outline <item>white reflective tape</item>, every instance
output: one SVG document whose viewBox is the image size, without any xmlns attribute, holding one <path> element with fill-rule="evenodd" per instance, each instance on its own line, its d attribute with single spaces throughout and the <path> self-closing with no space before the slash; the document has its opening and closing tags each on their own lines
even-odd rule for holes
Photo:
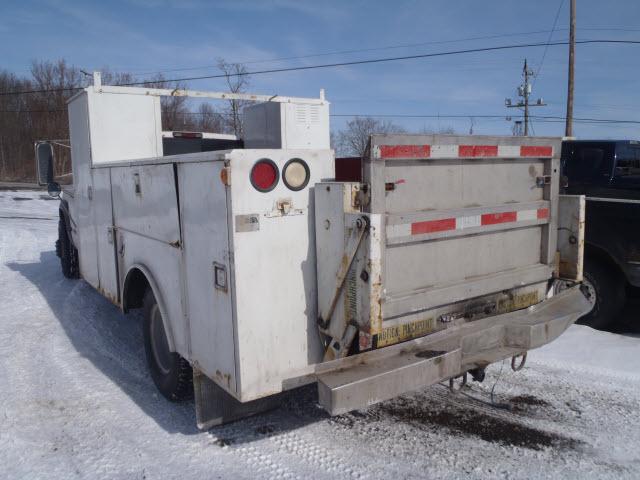
<svg viewBox="0 0 640 480">
<path fill-rule="evenodd" d="M 520 150 L 520 146 L 503 146 L 499 145 L 498 148 L 498 156 L 501 157 L 520 157 L 521 155 Z"/>
<path fill-rule="evenodd" d="M 459 230 L 477 227 L 481 227 L 481 215 L 475 215 L 471 216 L 457 217 L 456 220 L 456 229 Z"/>
<path fill-rule="evenodd" d="M 411 224 L 398 224 L 394 225 L 386 225 L 386 234 L 388 238 L 394 238 L 398 237 L 411 236 Z"/>
<path fill-rule="evenodd" d="M 459 145 L 431 145 L 431 158 L 458 158 L 458 153 Z"/>
<path fill-rule="evenodd" d="M 537 209 L 532 209 L 534 210 L 521 210 L 517 212 L 517 221 L 530 221 L 537 220 L 538 218 L 537 213 Z"/>
</svg>

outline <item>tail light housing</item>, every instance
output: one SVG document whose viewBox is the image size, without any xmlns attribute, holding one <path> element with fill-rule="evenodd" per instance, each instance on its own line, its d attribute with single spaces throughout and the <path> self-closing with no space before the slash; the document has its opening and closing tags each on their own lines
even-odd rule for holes
<svg viewBox="0 0 640 480">
<path fill-rule="evenodd" d="M 306 162 L 299 158 L 295 158 L 288 161 L 283 168 L 283 180 L 285 184 L 290 190 L 297 191 L 304 189 L 308 184 L 310 177 L 310 169 Z"/>
<path fill-rule="evenodd" d="M 266 158 L 257 161 L 253 166 L 250 173 L 250 179 L 251 183 L 255 189 L 261 192 L 269 192 L 275 188 L 279 180 L 279 170 L 276 164 L 271 160 Z"/>
</svg>

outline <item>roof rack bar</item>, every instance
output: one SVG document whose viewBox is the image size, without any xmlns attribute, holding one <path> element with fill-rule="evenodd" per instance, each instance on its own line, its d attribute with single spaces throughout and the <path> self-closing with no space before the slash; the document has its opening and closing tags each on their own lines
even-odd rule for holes
<svg viewBox="0 0 640 480">
<path fill-rule="evenodd" d="M 227 100 L 240 100 L 266 102 L 289 103 L 314 104 L 322 105 L 328 103 L 325 99 L 322 90 L 320 98 L 287 97 L 276 95 L 266 95 L 243 93 L 219 92 L 177 89 L 163 89 L 140 87 L 130 87 L 101 85 L 97 88 L 93 87 L 97 93 L 105 93 L 156 96 L 178 96 Z"/>
</svg>

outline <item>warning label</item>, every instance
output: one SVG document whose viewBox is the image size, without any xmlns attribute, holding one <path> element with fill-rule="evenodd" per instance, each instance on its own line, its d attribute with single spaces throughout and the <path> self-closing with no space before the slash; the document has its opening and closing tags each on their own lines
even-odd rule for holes
<svg viewBox="0 0 640 480">
<path fill-rule="evenodd" d="M 497 313 L 505 313 L 516 310 L 526 308 L 539 302 L 539 295 L 537 290 L 513 296 L 512 298 L 508 298 L 500 299 L 497 303 Z"/>
<path fill-rule="evenodd" d="M 399 325 L 383 329 L 381 333 L 377 335 L 376 347 L 382 347 L 428 334 L 432 332 L 436 329 L 436 323 L 433 317 L 406 324 Z"/>
</svg>

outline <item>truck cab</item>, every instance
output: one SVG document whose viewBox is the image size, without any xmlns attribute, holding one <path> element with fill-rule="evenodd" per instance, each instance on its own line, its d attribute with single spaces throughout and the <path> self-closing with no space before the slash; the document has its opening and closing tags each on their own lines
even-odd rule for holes
<svg viewBox="0 0 640 480">
<path fill-rule="evenodd" d="M 629 140 L 571 140 L 563 142 L 561 160 L 565 194 L 586 195 L 585 270 L 585 287 L 594 309 L 581 321 L 596 328 L 605 328 L 613 324 L 617 315 L 624 305 L 628 285 L 640 287 L 640 142 Z"/>
</svg>

